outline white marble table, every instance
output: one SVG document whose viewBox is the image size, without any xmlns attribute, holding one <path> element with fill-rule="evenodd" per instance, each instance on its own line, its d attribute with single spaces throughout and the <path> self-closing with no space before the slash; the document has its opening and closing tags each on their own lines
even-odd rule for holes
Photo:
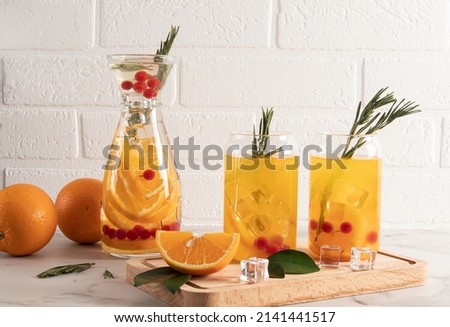
<svg viewBox="0 0 450 327">
<path fill-rule="evenodd" d="M 99 244 L 88 246 L 77 245 L 57 233 L 52 240 L 44 249 L 28 257 L 13 257 L 0 252 L 0 306 L 51 306 L 125 307 L 165 306 L 165 304 L 129 284 L 126 280 L 126 261 L 103 253 Z M 331 306 L 335 307 L 346 306 L 431 306 L 435 307 L 450 306 L 450 251 L 449 230 L 384 230 L 382 234 L 383 250 L 426 261 L 428 265 L 428 280 L 425 286 L 399 290 L 301 304 L 301 306 Z M 51 267 L 60 265 L 95 261 L 95 266 L 81 273 L 42 279 L 34 278 L 37 274 Z M 105 267 L 115 275 L 117 279 L 102 279 Z"/>
</svg>

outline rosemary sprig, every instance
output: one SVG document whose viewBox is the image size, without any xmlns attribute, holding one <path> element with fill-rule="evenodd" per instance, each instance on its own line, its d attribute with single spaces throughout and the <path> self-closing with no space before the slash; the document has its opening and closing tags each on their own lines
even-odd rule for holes
<svg viewBox="0 0 450 327">
<path fill-rule="evenodd" d="M 388 89 L 387 87 L 379 90 L 374 96 L 366 105 L 361 112 L 361 102 L 359 102 L 354 122 L 350 131 L 342 156 L 343 159 L 348 159 L 352 157 L 356 150 L 366 143 L 365 142 L 364 138 L 359 138 L 357 142 L 354 146 L 350 147 L 353 139 L 361 134 L 370 135 L 382 129 L 397 119 L 408 115 L 420 112 L 421 111 L 416 109 L 419 105 L 411 101 L 405 101 L 405 98 L 399 102 L 394 96 L 393 92 L 383 96 L 381 95 Z M 384 113 L 376 112 L 376 110 L 390 104 L 391 105 L 390 109 Z"/>
<path fill-rule="evenodd" d="M 268 147 L 269 143 L 270 135 L 270 125 L 272 121 L 273 113 L 273 108 L 262 108 L 262 117 L 259 124 L 258 135 L 256 132 L 256 127 L 254 124 L 253 129 L 252 154 L 252 158 L 269 157 L 283 150 L 282 147 L 269 151 Z"/>
<path fill-rule="evenodd" d="M 75 264 L 59 266 L 54 267 L 47 270 L 41 273 L 36 276 L 38 278 L 45 278 L 62 275 L 63 274 L 76 273 L 81 272 L 92 267 L 95 263 L 82 263 L 80 264 Z"/>
<path fill-rule="evenodd" d="M 103 278 L 106 279 L 115 279 L 115 277 L 106 267 L 105 270 L 103 274 Z"/>
<path fill-rule="evenodd" d="M 167 36 L 165 42 L 161 41 L 159 50 L 158 48 L 155 54 L 160 55 L 168 55 L 172 46 L 173 43 L 177 35 L 179 30 L 179 26 L 171 26 L 171 28 Z"/>
</svg>

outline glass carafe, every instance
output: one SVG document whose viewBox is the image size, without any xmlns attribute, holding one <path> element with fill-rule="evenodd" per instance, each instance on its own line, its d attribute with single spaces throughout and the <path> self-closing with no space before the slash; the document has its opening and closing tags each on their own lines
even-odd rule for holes
<svg viewBox="0 0 450 327">
<path fill-rule="evenodd" d="M 104 168 L 101 223 L 102 227 L 102 247 L 104 251 L 116 256 L 126 257 L 155 255 L 158 251 L 156 247 L 155 236 L 157 230 L 180 230 L 180 183 L 170 147 L 170 141 L 163 120 L 158 96 L 175 62 L 173 57 L 158 55 L 110 55 L 107 60 L 119 83 L 122 97 L 120 118 L 108 152 L 108 160 Z"/>
<path fill-rule="evenodd" d="M 319 135 L 315 143 L 317 152 L 311 154 L 309 160 L 310 179 L 309 206 L 308 237 L 309 250 L 318 257 L 321 245 L 332 245 L 340 247 L 340 261 L 349 261 L 351 253 L 351 247 L 365 247 L 378 251 L 380 230 L 381 160 L 381 148 L 376 135 L 352 135 L 324 133 Z"/>
</svg>

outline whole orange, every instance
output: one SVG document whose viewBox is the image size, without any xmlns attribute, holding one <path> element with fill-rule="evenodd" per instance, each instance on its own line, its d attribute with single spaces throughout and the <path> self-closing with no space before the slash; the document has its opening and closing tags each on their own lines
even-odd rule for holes
<svg viewBox="0 0 450 327">
<path fill-rule="evenodd" d="M 102 181 L 92 178 L 80 178 L 70 182 L 63 187 L 58 194 L 55 203 L 58 215 L 58 226 L 61 231 L 66 237 L 75 242 L 82 244 L 91 244 L 100 241 L 101 235 L 100 220 L 100 216 L 102 192 Z"/>
<path fill-rule="evenodd" d="M 29 255 L 36 252 L 48 244 L 55 232 L 57 224 L 57 214 L 55 206 L 49 195 L 39 187 L 29 184 L 15 184 L 0 190 L 0 251 L 8 253 L 14 256 L 22 256 Z"/>
</svg>

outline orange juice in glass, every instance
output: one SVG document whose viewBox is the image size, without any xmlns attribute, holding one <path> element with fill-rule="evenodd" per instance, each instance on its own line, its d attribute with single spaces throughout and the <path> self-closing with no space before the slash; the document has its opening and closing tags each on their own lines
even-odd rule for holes
<svg viewBox="0 0 450 327">
<path fill-rule="evenodd" d="M 259 157 L 252 157 L 249 145 L 253 136 L 252 134 L 233 134 L 225 158 L 224 205 L 224 232 L 240 232 L 240 246 L 235 258 L 239 260 L 254 256 L 264 258 L 275 252 L 285 249 L 295 249 L 297 237 L 297 199 L 299 158 L 293 149 L 292 134 L 276 134 L 270 135 L 270 141 L 274 150 L 282 148 L 284 149 L 269 156 Z"/>
<path fill-rule="evenodd" d="M 174 58 L 162 55 L 114 55 L 107 57 L 119 83 L 122 95 L 122 112 L 112 143 L 108 148 L 108 160 L 104 168 L 101 223 L 102 227 L 101 243 L 104 251 L 113 255 L 124 257 L 158 255 L 155 236 L 157 230 L 180 230 L 180 187 L 179 180 L 157 96 L 161 90 L 174 62 Z"/>
<path fill-rule="evenodd" d="M 380 147 L 375 134 L 369 136 L 353 136 L 351 140 L 353 145 L 359 142 L 363 145 L 357 149 L 351 158 L 344 159 L 339 156 L 329 157 L 324 153 L 312 154 L 309 160 L 310 182 L 308 234 L 308 243 L 310 251 L 319 257 L 321 245 L 340 245 L 340 261 L 349 261 L 351 247 L 365 247 L 375 250 L 379 248 L 381 167 Z M 341 150 L 349 139 L 349 135 L 329 134 L 321 134 L 320 138 L 324 140 L 328 138 L 329 143 L 319 141 L 321 149 L 334 149 L 341 144 Z"/>
</svg>

